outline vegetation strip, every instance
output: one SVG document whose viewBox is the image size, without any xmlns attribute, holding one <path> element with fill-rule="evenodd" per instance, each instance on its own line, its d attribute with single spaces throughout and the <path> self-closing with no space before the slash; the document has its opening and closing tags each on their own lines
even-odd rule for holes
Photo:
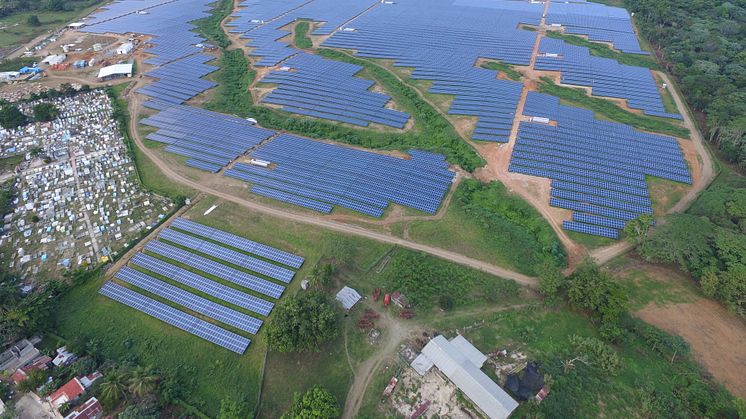
<svg viewBox="0 0 746 419">
<path fill-rule="evenodd" d="M 690 134 L 686 128 L 679 127 L 660 118 L 639 115 L 623 109 L 612 102 L 605 99 L 588 96 L 584 89 L 567 87 L 556 85 L 549 77 L 542 77 L 539 86 L 539 91 L 548 94 L 558 97 L 572 105 L 581 107 L 592 110 L 598 114 L 613 121 L 629 125 L 641 130 L 655 132 L 670 135 L 681 138 L 689 138 Z"/>
<path fill-rule="evenodd" d="M 557 31 L 547 31 L 546 36 L 551 38 L 560 39 L 569 44 L 588 48 L 591 54 L 598 57 L 614 59 L 622 64 L 633 66 L 649 68 L 653 70 L 661 70 L 658 64 L 653 57 L 647 55 L 631 54 L 615 51 L 608 45 L 596 42 L 592 42 L 586 39 L 576 35 L 564 34 Z"/>
</svg>

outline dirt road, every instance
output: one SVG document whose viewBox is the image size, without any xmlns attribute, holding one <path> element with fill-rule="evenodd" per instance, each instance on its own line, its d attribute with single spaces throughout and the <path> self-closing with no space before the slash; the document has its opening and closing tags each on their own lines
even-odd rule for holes
<svg viewBox="0 0 746 419">
<path fill-rule="evenodd" d="M 666 212 L 669 214 L 685 211 L 704 190 L 714 180 L 715 176 L 713 161 L 711 156 L 705 145 L 703 137 L 693 120 L 687 106 L 682 98 L 680 93 L 671 82 L 668 76 L 663 73 L 659 73 L 659 75 L 669 87 L 670 91 L 675 102 L 679 113 L 682 115 L 685 125 L 689 130 L 691 134 L 691 140 L 701 161 L 701 174 L 698 179 L 695 179 L 691 189 L 672 207 Z M 630 242 L 622 241 L 606 247 L 597 249 L 589 254 L 598 264 L 603 264 L 631 250 L 634 246 Z M 665 220 L 663 219 L 658 222 L 659 226 L 665 224 Z"/>
<path fill-rule="evenodd" d="M 368 230 L 362 227 L 342 223 L 324 218 L 325 217 L 292 212 L 245 199 L 214 189 L 187 178 L 176 172 L 153 151 L 144 145 L 137 128 L 137 117 L 140 107 L 140 101 L 136 94 L 128 97 L 130 115 L 129 122 L 129 129 L 137 146 L 162 172 L 167 178 L 196 190 L 242 206 L 254 211 L 259 212 L 276 217 L 319 227 L 345 234 L 350 234 L 419 251 L 504 278 L 513 280 L 525 286 L 536 287 L 537 279 L 510 270 L 443 249 Z M 139 79 L 136 83 L 143 82 Z"/>
</svg>

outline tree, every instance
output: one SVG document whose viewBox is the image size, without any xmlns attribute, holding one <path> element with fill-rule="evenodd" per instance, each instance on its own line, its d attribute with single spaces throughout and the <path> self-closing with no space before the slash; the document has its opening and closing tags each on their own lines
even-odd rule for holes
<svg viewBox="0 0 746 419">
<path fill-rule="evenodd" d="M 44 122 L 54 120 L 59 115 L 59 111 L 57 107 L 50 103 L 43 102 L 43 103 L 36 104 L 33 108 L 33 113 L 35 121 Z"/>
<path fill-rule="evenodd" d="M 220 409 L 217 419 L 242 419 L 247 417 L 246 412 L 247 408 L 245 403 L 234 400 L 230 397 L 227 397 L 221 400 Z"/>
<path fill-rule="evenodd" d="M 128 386 L 128 375 L 125 371 L 118 369 L 110 372 L 106 375 L 100 385 L 100 392 L 103 399 L 110 402 L 118 402 L 119 400 L 126 399 L 126 393 Z"/>
<path fill-rule="evenodd" d="M 297 393 L 295 394 L 293 403 L 288 411 L 282 415 L 282 419 L 332 419 L 340 417 L 340 411 L 335 398 L 329 391 L 317 385 L 312 388 L 302 395 Z"/>
<path fill-rule="evenodd" d="M 24 125 L 28 123 L 28 119 L 19 109 L 16 105 L 10 104 L 4 104 L 0 109 L 0 126 L 7 129 L 12 129 Z"/>
<path fill-rule="evenodd" d="M 41 386 L 47 381 L 48 377 L 47 371 L 38 369 L 30 372 L 25 380 L 20 383 L 17 387 L 19 391 L 24 392 L 34 391 Z"/>
<path fill-rule="evenodd" d="M 654 221 L 652 214 L 643 214 L 630 221 L 624 226 L 624 232 L 630 242 L 636 245 L 640 244 L 644 240 L 648 233 L 648 232 Z"/>
<path fill-rule="evenodd" d="M 570 342 L 574 350 L 587 364 L 591 365 L 612 376 L 618 375 L 621 370 L 621 362 L 619 356 L 611 347 L 600 340 L 592 337 L 583 337 L 576 335 L 570 336 Z"/>
<path fill-rule="evenodd" d="M 571 304 L 581 309 L 589 311 L 594 318 L 600 322 L 602 336 L 608 339 L 613 340 L 619 337 L 622 331 L 619 325 L 622 316 L 627 310 L 628 297 L 623 287 L 606 272 L 602 271 L 592 260 L 585 259 L 569 278 L 568 297 Z"/>
<path fill-rule="evenodd" d="M 337 325 L 337 316 L 335 310 L 324 295 L 318 292 L 305 292 L 298 295 L 287 298 L 275 309 L 274 316 L 266 327 L 266 332 L 268 343 L 271 348 L 280 352 L 318 351 L 321 344 L 336 338 L 339 332 Z"/>
<path fill-rule="evenodd" d="M 334 267 L 332 264 L 324 263 L 317 263 L 312 270 L 310 274 L 308 279 L 311 287 L 316 290 L 322 290 L 328 286 L 330 282 L 334 272 Z"/>
<path fill-rule="evenodd" d="M 536 269 L 539 280 L 539 291 L 545 298 L 548 302 L 553 303 L 557 301 L 559 296 L 559 291 L 564 280 L 562 273 L 556 265 L 550 261 L 545 261 L 539 265 Z"/>
<path fill-rule="evenodd" d="M 156 419 L 160 417 L 155 409 L 151 406 L 144 406 L 139 403 L 137 404 L 131 404 L 126 407 L 122 412 L 117 415 L 117 419 Z"/>
<path fill-rule="evenodd" d="M 148 394 L 152 394 L 156 388 L 160 378 L 153 370 L 153 368 L 149 366 L 139 366 L 132 371 L 129 377 L 128 384 L 128 390 L 133 395 L 141 398 Z"/>
<path fill-rule="evenodd" d="M 27 19 L 27 23 L 28 25 L 33 27 L 37 27 L 41 25 L 41 23 L 37 15 L 30 15 Z"/>
</svg>

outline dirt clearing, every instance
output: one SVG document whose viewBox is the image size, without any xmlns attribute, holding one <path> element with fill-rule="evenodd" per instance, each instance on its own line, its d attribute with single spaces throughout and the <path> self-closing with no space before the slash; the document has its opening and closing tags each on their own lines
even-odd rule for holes
<svg viewBox="0 0 746 419">
<path fill-rule="evenodd" d="M 737 397 L 746 397 L 746 337 L 746 323 L 714 301 L 701 299 L 696 302 L 662 306 L 650 304 L 635 313 L 645 321 L 670 333 L 680 335 L 690 344 L 694 357 L 719 381 Z"/>
</svg>

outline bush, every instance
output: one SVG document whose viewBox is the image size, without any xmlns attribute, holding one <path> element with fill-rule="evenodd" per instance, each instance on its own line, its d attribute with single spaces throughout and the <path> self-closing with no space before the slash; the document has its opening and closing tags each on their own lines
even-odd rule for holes
<svg viewBox="0 0 746 419">
<path fill-rule="evenodd" d="M 626 311 L 628 303 L 628 297 L 623 287 L 608 273 L 602 270 L 590 260 L 587 259 L 581 263 L 573 274 L 568 277 L 567 293 L 570 303 L 576 307 L 588 311 L 594 319 L 600 323 L 600 333 L 609 340 L 617 340 L 623 332 L 620 326 L 622 316 Z"/>
<path fill-rule="evenodd" d="M 28 118 L 21 112 L 17 106 L 12 104 L 6 103 L 0 107 L 0 126 L 7 129 L 13 129 L 28 123 Z"/>
<path fill-rule="evenodd" d="M 302 395 L 297 393 L 295 394 L 293 403 L 288 411 L 282 415 L 282 419 L 332 419 L 340 417 L 340 411 L 335 398 L 329 391 L 317 385 L 312 388 Z"/>
<path fill-rule="evenodd" d="M 337 337 L 339 332 L 336 312 L 329 302 L 324 294 L 311 291 L 288 297 L 275 308 L 273 315 L 265 331 L 270 348 L 279 352 L 295 352 L 318 351 L 321 344 L 332 340 Z"/>
</svg>

